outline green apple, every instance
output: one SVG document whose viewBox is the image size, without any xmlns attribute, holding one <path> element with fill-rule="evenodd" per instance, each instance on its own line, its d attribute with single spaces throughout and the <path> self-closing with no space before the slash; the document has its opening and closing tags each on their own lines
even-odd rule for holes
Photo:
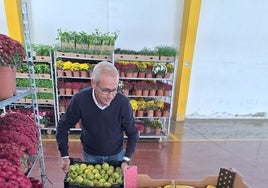
<svg viewBox="0 0 268 188">
<path fill-rule="evenodd" d="M 122 178 L 118 178 L 117 180 L 116 178 L 116 183 L 118 184 L 122 184 L 123 182 Z"/>
<path fill-rule="evenodd" d="M 83 171 L 87 168 L 87 164 L 83 163 L 80 164 L 80 169 L 84 170 Z"/>
<path fill-rule="evenodd" d="M 97 172 L 94 176 L 94 178 L 98 180 L 101 179 L 101 175 L 98 173 Z"/>
<path fill-rule="evenodd" d="M 84 180 L 81 176 L 77 176 L 74 180 L 77 184 L 82 184 L 83 180 Z"/>
<path fill-rule="evenodd" d="M 103 169 L 101 169 L 99 173 L 101 174 L 105 174 L 107 172 Z"/>
<path fill-rule="evenodd" d="M 72 172 L 69 172 L 68 176 L 73 179 L 75 179 L 78 175 L 79 174 L 75 171 L 70 171 Z"/>
<path fill-rule="evenodd" d="M 80 175 L 82 178 L 86 179 L 87 177 L 88 176 L 84 173 Z"/>
<path fill-rule="evenodd" d="M 87 168 L 87 169 L 84 170 L 84 173 L 87 174 L 92 173 L 92 170 Z"/>
<path fill-rule="evenodd" d="M 106 180 L 102 178 L 100 179 L 99 180 L 100 183 L 105 183 L 106 181 Z"/>
<path fill-rule="evenodd" d="M 94 169 L 94 165 L 90 164 L 86 167 L 89 169 L 93 170 Z"/>
<path fill-rule="evenodd" d="M 99 172 L 99 170 L 95 168 L 92 170 L 93 175 L 94 174 L 98 174 Z"/>
<path fill-rule="evenodd" d="M 82 183 L 84 185 L 88 185 L 90 180 L 86 179 L 84 179 Z"/>
<path fill-rule="evenodd" d="M 106 180 L 108 180 L 109 176 L 108 174 L 101 174 L 101 177 Z"/>
<path fill-rule="evenodd" d="M 113 171 L 114 171 L 114 166 L 110 165 L 109 168 L 110 169 Z"/>
<path fill-rule="evenodd" d="M 69 177 L 65 180 L 68 182 L 74 182 L 74 180 L 70 177 Z"/>
<path fill-rule="evenodd" d="M 88 175 L 87 173 L 87 179 L 92 180 L 94 179 L 94 174 L 93 173 L 89 173 Z"/>
<path fill-rule="evenodd" d="M 102 185 L 105 187 L 111 187 L 113 185 L 111 183 L 107 182 L 106 182 Z"/>
<path fill-rule="evenodd" d="M 77 168 L 73 165 L 70 165 L 69 168 L 70 171 L 75 171 L 76 169 Z"/>
<path fill-rule="evenodd" d="M 99 164 L 95 164 L 94 168 L 95 166 L 95 169 L 101 170 L 101 165 Z"/>
<path fill-rule="evenodd" d="M 90 180 L 89 179 L 87 186 L 92 187 L 94 186 L 94 182 Z"/>
<path fill-rule="evenodd" d="M 106 162 L 105 161 L 102 165 L 102 169 L 107 170 L 108 170 L 110 165 Z"/>
<path fill-rule="evenodd" d="M 115 184 L 115 179 L 111 177 L 108 179 L 109 184 L 110 183 L 111 184 Z"/>
<path fill-rule="evenodd" d="M 121 167 L 116 167 L 115 170 L 117 172 L 121 172 Z"/>
<path fill-rule="evenodd" d="M 76 171 L 78 174 L 79 175 L 84 173 L 84 170 L 80 168 L 76 169 Z"/>
<path fill-rule="evenodd" d="M 118 172 L 114 172 L 112 175 L 112 176 L 114 179 L 118 179 L 120 176 Z"/>
<path fill-rule="evenodd" d="M 109 168 L 106 172 L 106 174 L 111 175 L 113 175 L 111 174 L 115 171 L 111 168 Z"/>
</svg>

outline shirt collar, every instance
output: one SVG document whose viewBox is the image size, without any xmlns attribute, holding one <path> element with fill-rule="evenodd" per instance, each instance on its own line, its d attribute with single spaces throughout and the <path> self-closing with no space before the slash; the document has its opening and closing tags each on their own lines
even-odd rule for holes
<svg viewBox="0 0 268 188">
<path fill-rule="evenodd" d="M 103 110 L 109 106 L 110 105 L 103 106 L 98 103 L 95 96 L 95 91 L 93 88 L 92 92 L 92 96 L 94 101 L 98 108 L 101 108 L 99 109 Z"/>
</svg>

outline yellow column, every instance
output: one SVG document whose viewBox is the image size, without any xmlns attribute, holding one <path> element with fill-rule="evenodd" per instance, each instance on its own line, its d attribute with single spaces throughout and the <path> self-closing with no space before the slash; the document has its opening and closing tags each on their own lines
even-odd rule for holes
<svg viewBox="0 0 268 188">
<path fill-rule="evenodd" d="M 9 36 L 14 39 L 22 43 L 23 43 L 24 40 L 22 19 L 21 8 L 21 0 L 4 0 L 4 3 L 6 15 L 7 24 L 8 28 Z"/>
<path fill-rule="evenodd" d="M 184 0 L 184 7 L 182 25 L 182 30 L 181 34 L 180 43 L 179 56 L 177 64 L 178 68 L 177 69 L 177 73 L 175 93 L 174 102 L 173 119 L 177 121 L 184 121 L 185 117 L 187 102 L 188 94 L 190 79 L 192 63 L 193 56 L 198 24 L 200 10 L 201 4 L 201 0 Z"/>
</svg>

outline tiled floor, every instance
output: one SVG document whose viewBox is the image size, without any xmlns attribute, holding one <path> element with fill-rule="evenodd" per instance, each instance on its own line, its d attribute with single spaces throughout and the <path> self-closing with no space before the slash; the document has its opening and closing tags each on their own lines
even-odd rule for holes
<svg viewBox="0 0 268 188">
<path fill-rule="evenodd" d="M 172 125 L 170 139 L 166 140 L 159 144 L 157 140 L 140 140 L 133 158 L 131 165 L 137 165 L 139 174 L 148 174 L 153 178 L 176 179 L 189 179 L 187 180 L 201 179 L 208 175 L 218 175 L 220 167 L 233 168 L 238 171 L 244 177 L 244 181 L 252 188 L 268 188 L 268 180 L 267 176 L 268 168 L 268 120 L 230 120 L 185 120 L 185 122 L 177 122 Z M 49 180 L 47 187 L 51 187 L 59 188 L 63 187 L 63 181 L 64 175 L 60 168 L 60 160 L 53 135 L 45 135 L 43 141 L 47 176 Z M 72 156 L 81 158 L 81 148 L 78 139 L 72 139 L 70 146 L 70 152 Z M 30 176 L 39 177 L 39 173 L 38 168 L 35 168 Z"/>
</svg>

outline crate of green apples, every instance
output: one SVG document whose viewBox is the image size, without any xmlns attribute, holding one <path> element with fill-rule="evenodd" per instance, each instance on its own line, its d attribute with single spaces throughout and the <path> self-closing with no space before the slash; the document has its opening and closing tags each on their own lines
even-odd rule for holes
<svg viewBox="0 0 268 188">
<path fill-rule="evenodd" d="M 106 162 L 94 164 L 92 163 L 87 163 L 80 160 L 72 160 L 71 158 L 71 162 L 70 166 L 69 171 L 66 175 L 64 181 L 64 188 L 75 188 L 96 187 L 106 187 L 119 188 L 123 188 L 123 174 L 120 165 L 120 163 L 110 163 L 110 164 Z"/>
</svg>

